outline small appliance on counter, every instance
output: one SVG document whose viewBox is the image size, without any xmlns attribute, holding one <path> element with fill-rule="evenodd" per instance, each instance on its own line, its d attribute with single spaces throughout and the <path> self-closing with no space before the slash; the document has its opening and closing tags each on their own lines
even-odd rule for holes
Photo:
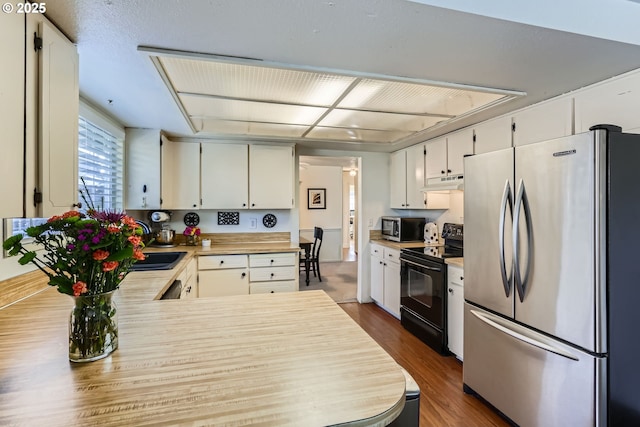
<svg viewBox="0 0 640 427">
<path fill-rule="evenodd" d="M 171 229 L 169 222 L 171 218 L 171 213 L 166 211 L 156 211 L 150 213 L 149 217 L 153 225 L 152 235 L 154 235 L 155 239 L 151 246 L 160 247 L 175 247 L 175 230 Z"/>
<path fill-rule="evenodd" d="M 424 241 L 426 245 L 431 246 L 438 244 L 439 240 L 438 235 L 438 229 L 436 224 L 432 222 L 427 222 L 424 227 Z"/>
<path fill-rule="evenodd" d="M 382 224 L 382 237 L 387 240 L 398 242 L 419 241 L 423 240 L 424 228 L 427 219 L 419 217 L 395 217 L 383 216 L 381 220 Z"/>
</svg>

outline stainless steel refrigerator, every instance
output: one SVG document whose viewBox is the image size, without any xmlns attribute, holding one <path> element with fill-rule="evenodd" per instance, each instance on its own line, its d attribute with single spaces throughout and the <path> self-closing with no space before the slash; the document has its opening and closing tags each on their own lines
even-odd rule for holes
<svg viewBox="0 0 640 427">
<path fill-rule="evenodd" d="M 617 126 L 602 125 L 582 134 L 465 158 L 465 191 L 464 198 L 465 242 L 464 391 L 477 394 L 519 426 L 615 426 L 640 425 L 640 136 L 622 133 Z"/>
</svg>

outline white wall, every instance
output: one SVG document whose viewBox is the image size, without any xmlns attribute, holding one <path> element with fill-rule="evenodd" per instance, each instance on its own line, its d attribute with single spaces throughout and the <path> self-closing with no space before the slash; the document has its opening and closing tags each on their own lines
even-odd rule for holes
<svg viewBox="0 0 640 427">
<path fill-rule="evenodd" d="M 313 230 L 315 226 L 323 228 L 323 239 L 320 256 L 320 261 L 342 261 L 342 223 L 343 201 L 343 185 L 342 166 L 316 166 L 310 165 L 299 170 L 299 219 L 300 235 L 309 240 L 313 240 Z M 308 188 L 322 188 L 326 189 L 325 209 L 308 209 Z"/>
</svg>

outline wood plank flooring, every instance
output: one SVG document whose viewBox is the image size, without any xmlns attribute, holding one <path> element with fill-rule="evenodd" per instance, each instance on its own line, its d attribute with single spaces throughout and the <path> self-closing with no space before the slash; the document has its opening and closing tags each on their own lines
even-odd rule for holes
<svg viewBox="0 0 640 427">
<path fill-rule="evenodd" d="M 465 394 L 462 389 L 462 365 L 454 356 L 446 357 L 440 355 L 403 328 L 398 320 L 374 304 L 345 303 L 340 305 L 356 322 L 404 368 L 408 371 L 418 384 L 421 391 L 420 414 L 420 427 L 443 427 L 447 426 L 464 427 L 508 426 L 510 425 L 493 410 L 476 398 Z"/>
</svg>

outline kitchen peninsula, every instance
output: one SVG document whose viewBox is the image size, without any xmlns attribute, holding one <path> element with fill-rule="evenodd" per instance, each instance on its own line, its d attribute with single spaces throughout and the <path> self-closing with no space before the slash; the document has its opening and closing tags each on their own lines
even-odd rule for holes
<svg viewBox="0 0 640 427">
<path fill-rule="evenodd" d="M 119 348 L 107 358 L 86 364 L 72 364 L 67 357 L 67 324 L 72 300 L 50 288 L 0 311 L 0 425 L 247 425 L 385 425 L 399 414 L 404 405 L 405 377 L 395 361 L 322 291 L 313 291 L 180 300 L 154 300 L 194 255 L 191 251 L 172 271 L 131 272 L 123 283 L 117 297 L 119 321 Z"/>
</svg>

